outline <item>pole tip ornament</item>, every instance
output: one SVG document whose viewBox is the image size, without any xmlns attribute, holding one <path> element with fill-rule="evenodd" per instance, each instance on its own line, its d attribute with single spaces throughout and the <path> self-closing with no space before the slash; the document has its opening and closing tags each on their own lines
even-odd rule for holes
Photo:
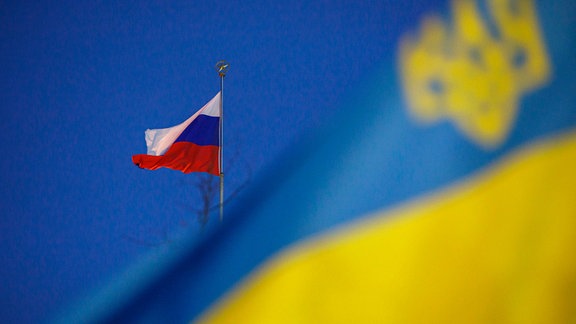
<svg viewBox="0 0 576 324">
<path fill-rule="evenodd" d="M 229 63 L 223 60 L 221 60 L 216 63 L 215 68 L 218 73 L 220 77 L 224 77 L 228 71 L 229 67 Z"/>
</svg>

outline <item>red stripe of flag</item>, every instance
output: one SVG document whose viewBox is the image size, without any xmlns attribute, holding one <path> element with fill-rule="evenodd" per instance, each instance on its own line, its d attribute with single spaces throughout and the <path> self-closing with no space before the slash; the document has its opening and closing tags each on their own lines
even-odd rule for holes
<svg viewBox="0 0 576 324">
<path fill-rule="evenodd" d="M 218 154 L 219 156 L 219 147 L 211 145 L 202 146 L 189 142 L 176 142 L 166 151 L 164 155 L 158 156 L 143 154 L 134 155 L 132 159 L 135 165 L 145 169 L 154 170 L 163 167 L 188 173 L 195 172 L 204 172 L 218 176 L 220 175 Z"/>
</svg>

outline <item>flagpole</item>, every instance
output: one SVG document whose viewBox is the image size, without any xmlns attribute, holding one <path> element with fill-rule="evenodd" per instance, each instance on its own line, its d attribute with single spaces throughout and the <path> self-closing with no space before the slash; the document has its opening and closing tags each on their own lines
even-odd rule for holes
<svg viewBox="0 0 576 324">
<path fill-rule="evenodd" d="M 220 77 L 220 114 L 219 137 L 219 159 L 220 181 L 220 200 L 219 204 L 220 208 L 220 222 L 224 221 L 223 220 L 223 215 L 224 193 L 224 182 L 223 159 L 223 143 L 224 145 L 223 137 L 224 115 L 223 107 L 224 91 L 224 78 L 229 68 L 229 64 L 225 61 L 221 60 L 222 61 L 217 62 L 215 67 Z"/>
</svg>

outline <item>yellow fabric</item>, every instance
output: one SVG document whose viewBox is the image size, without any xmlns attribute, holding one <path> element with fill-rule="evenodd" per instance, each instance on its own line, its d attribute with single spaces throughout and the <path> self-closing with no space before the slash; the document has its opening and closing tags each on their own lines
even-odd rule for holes
<svg viewBox="0 0 576 324">
<path fill-rule="evenodd" d="M 347 226 L 284 251 L 263 266 L 200 320 L 209 323 L 576 323 L 576 132 L 538 143 L 516 153 L 468 180 L 435 194 L 416 200 L 390 211 L 385 211 L 358 223 Z"/>
</svg>

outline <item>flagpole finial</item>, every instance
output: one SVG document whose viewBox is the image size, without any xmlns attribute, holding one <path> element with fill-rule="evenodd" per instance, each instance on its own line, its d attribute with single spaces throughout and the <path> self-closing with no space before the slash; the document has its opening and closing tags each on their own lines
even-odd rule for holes
<svg viewBox="0 0 576 324">
<path fill-rule="evenodd" d="M 215 68 L 218 73 L 220 77 L 224 77 L 228 71 L 229 67 L 229 63 L 224 60 L 221 60 L 216 63 Z"/>
</svg>

